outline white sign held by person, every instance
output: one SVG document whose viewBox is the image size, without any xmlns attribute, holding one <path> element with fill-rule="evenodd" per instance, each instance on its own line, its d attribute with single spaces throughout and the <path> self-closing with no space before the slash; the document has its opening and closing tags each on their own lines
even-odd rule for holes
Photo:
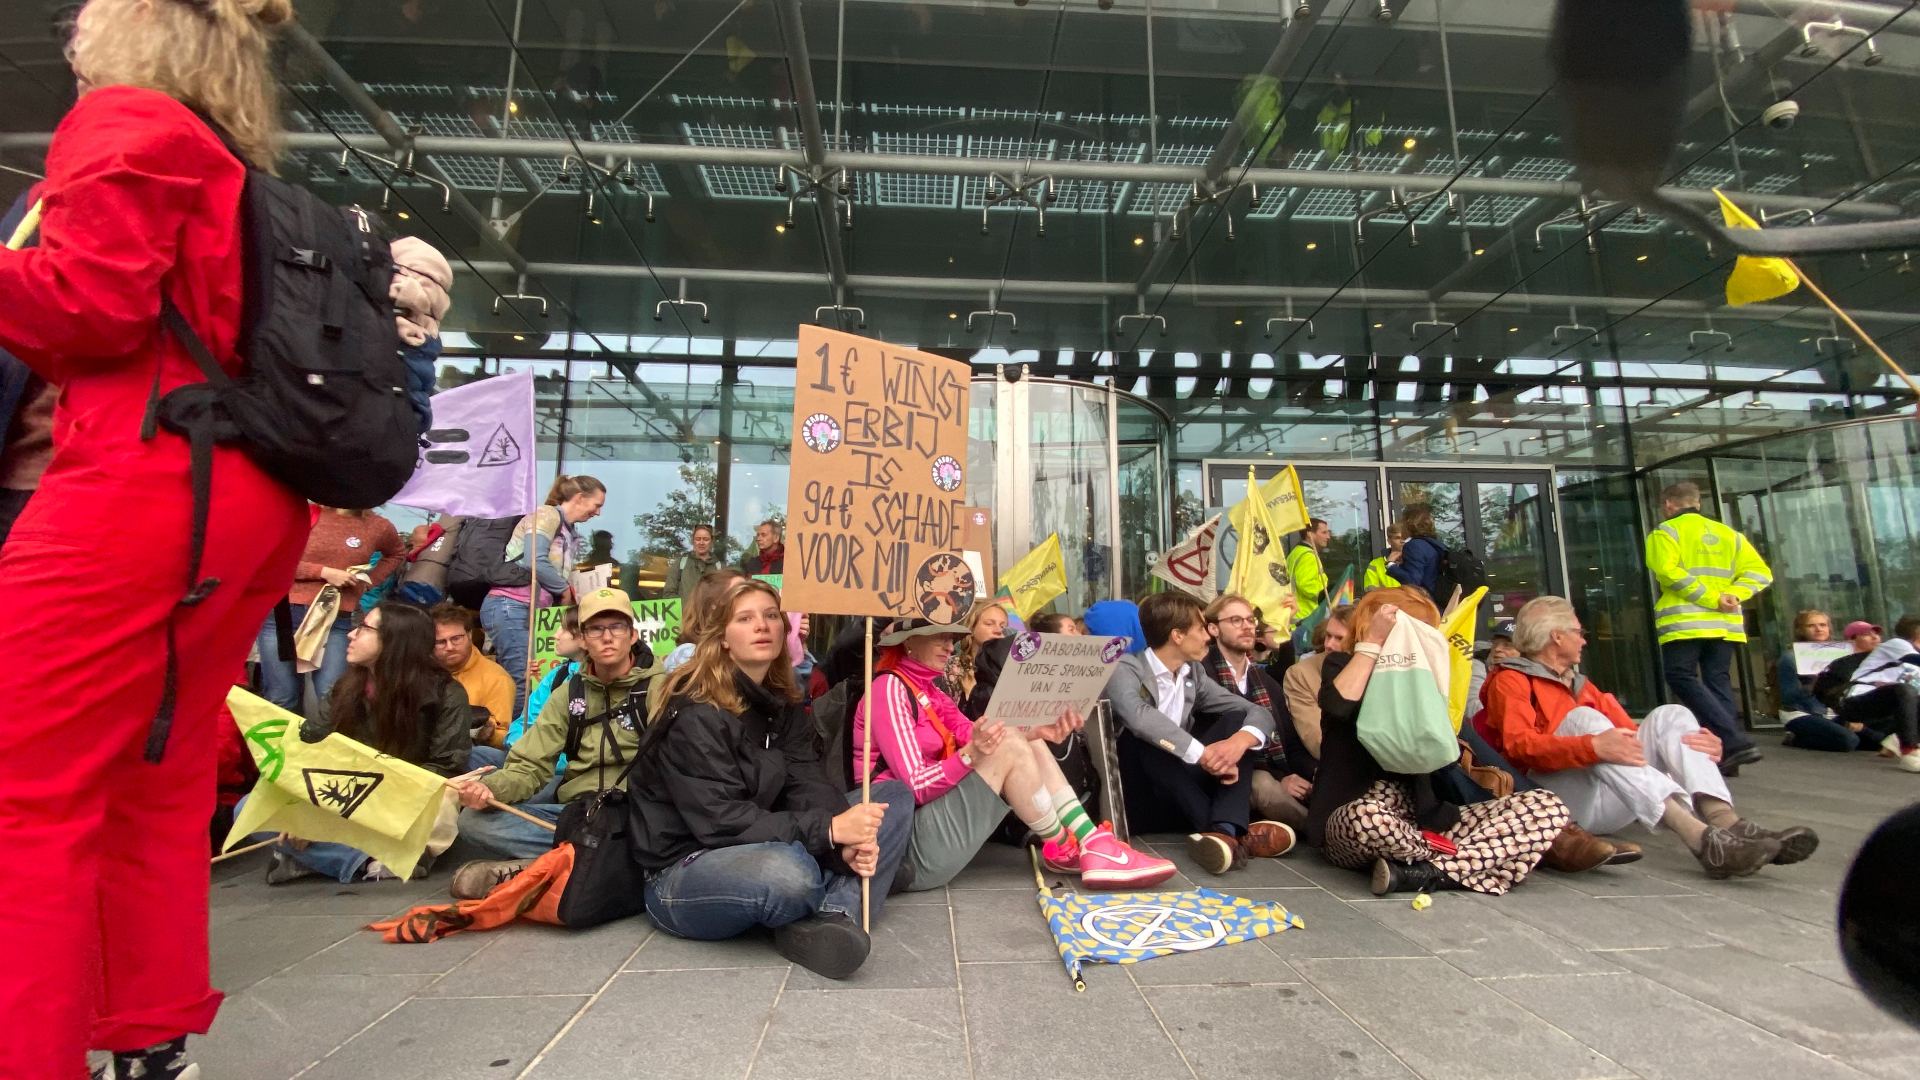
<svg viewBox="0 0 1920 1080">
<path fill-rule="evenodd" d="M 1150 570 L 1151 575 L 1166 581 L 1204 603 L 1211 603 L 1218 595 L 1216 562 L 1217 542 L 1221 515 L 1216 514 L 1190 532 L 1186 538 L 1166 551 Z"/>
<path fill-rule="evenodd" d="M 1019 728 L 1051 725 L 1065 710 L 1072 709 L 1084 716 L 1090 715 L 1119 659 L 1126 654 L 1127 638 L 1020 632 L 1013 634 L 1007 661 L 981 721 L 999 721 Z"/>
<path fill-rule="evenodd" d="M 537 502 L 534 443 L 534 388 L 532 372 L 519 372 L 485 379 L 436 394 L 431 401 L 433 417 L 413 477 L 390 502 L 426 511 L 483 518 L 523 515 L 533 510 Z"/>
<path fill-rule="evenodd" d="M 1851 641 L 1833 642 L 1797 642 L 1793 645 L 1797 674 L 1801 676 L 1818 676 L 1833 662 L 1851 653 L 1853 649 Z"/>
</svg>

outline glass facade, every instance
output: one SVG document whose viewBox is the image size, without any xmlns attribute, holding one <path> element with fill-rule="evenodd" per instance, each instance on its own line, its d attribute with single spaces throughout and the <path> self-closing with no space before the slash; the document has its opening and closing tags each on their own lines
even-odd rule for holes
<svg viewBox="0 0 1920 1080">
<path fill-rule="evenodd" d="M 1246 466 L 1300 465 L 1313 509 L 1335 522 L 1334 572 L 1383 552 L 1382 528 L 1403 505 L 1424 500 L 1455 539 L 1482 548 L 1504 613 L 1543 589 L 1566 592 L 1595 632 L 1588 669 L 1638 709 L 1660 700 L 1641 547 L 1651 487 L 1682 473 L 1710 483 L 1723 516 L 1767 544 L 1781 582 L 1755 613 L 1768 651 L 1795 605 L 1888 620 L 1910 603 L 1906 430 L 1914 395 L 1806 291 L 1733 309 L 1724 302 L 1731 257 L 1659 216 L 1585 194 L 1567 155 L 1544 48 L 1551 5 L 1510 0 L 1177 0 L 1154 4 L 773 0 L 769 3 L 446 0 L 370 3 L 306 0 L 282 55 L 290 150 L 280 169 L 336 204 L 359 203 L 447 252 L 457 273 L 441 386 L 520 367 L 540 375 L 540 454 L 555 472 L 588 472 L 609 484 L 604 543 L 638 592 L 654 588 L 695 521 L 717 521 L 730 557 L 784 510 L 796 325 L 814 321 L 967 360 L 974 368 L 968 499 L 995 512 L 999 563 L 1057 531 L 1074 585 L 1065 606 L 1142 591 L 1152 557 L 1244 485 Z M 1715 186 L 1776 227 L 1920 215 L 1920 21 L 1878 0 L 1727 0 L 1696 12 L 1691 102 L 1666 182 L 1671 196 L 1711 206 Z M 74 90 L 40 5 L 0 10 L 0 197 L 24 191 Z M 1906 368 L 1920 364 L 1920 287 L 1909 252 L 1806 258 L 1801 266 Z M 1790 129 L 1758 122 L 1761 109 L 1790 97 L 1801 111 Z M 1846 33 L 1817 28 L 1843 7 Z"/>
</svg>

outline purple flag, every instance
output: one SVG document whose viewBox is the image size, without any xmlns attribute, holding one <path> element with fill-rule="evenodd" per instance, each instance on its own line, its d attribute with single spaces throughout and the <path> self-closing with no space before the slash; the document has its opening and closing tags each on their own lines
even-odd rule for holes
<svg viewBox="0 0 1920 1080">
<path fill-rule="evenodd" d="M 535 486 L 534 421 L 534 389 L 532 372 L 496 376 L 437 394 L 432 398 L 432 423 L 414 475 L 391 503 L 427 511 L 484 518 L 515 516 L 531 512 L 539 501 Z"/>
</svg>

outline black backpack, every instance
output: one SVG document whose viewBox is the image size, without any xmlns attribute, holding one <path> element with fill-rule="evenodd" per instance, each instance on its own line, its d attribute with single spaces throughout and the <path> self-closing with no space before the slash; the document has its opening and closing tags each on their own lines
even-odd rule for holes
<svg viewBox="0 0 1920 1080">
<path fill-rule="evenodd" d="M 632 916 L 644 910 L 644 873 L 632 857 L 626 781 L 640 754 L 622 762 L 611 727 L 618 723 L 644 728 L 648 697 L 644 684 L 633 689 L 622 703 L 595 717 L 586 717 L 585 684 L 578 672 L 569 679 L 568 735 L 565 752 L 571 760 L 577 758 L 582 734 L 588 728 L 599 724 L 621 770 L 610 787 L 605 782 L 605 759 L 601 761 L 598 790 L 566 803 L 557 821 L 553 842 L 574 844 L 574 865 L 556 907 L 556 914 L 567 927 L 586 928 Z"/>
<path fill-rule="evenodd" d="M 220 585 L 220 579 L 199 577 L 212 487 L 212 450 L 217 443 L 239 446 L 268 474 L 310 501 L 343 509 L 370 509 L 401 490 L 417 466 L 419 426 L 407 397 L 405 369 L 389 294 L 392 257 L 365 210 L 334 208 L 310 192 L 248 166 L 240 204 L 243 300 L 236 350 L 245 362 L 242 376 L 230 378 L 169 297 L 161 297 L 161 323 L 190 353 L 206 379 L 160 394 L 160 360 L 140 433 L 149 441 L 161 426 L 190 440 L 193 505 L 186 592 L 172 611 L 196 606 Z M 146 760 L 160 761 L 171 725 L 177 676 L 174 617 L 167 624 L 167 666 L 160 705 L 147 739 Z M 209 122 L 231 152 L 234 143 Z"/>
<path fill-rule="evenodd" d="M 1434 602 L 1443 608 L 1448 604 L 1457 587 L 1462 599 L 1488 584 L 1488 579 L 1482 560 L 1470 547 L 1448 548 L 1442 547 L 1438 564 Z"/>
<path fill-rule="evenodd" d="M 489 590 L 496 587 L 515 587 L 530 586 L 532 574 L 519 565 L 506 563 L 505 550 L 521 516 L 488 519 L 470 518 L 462 523 L 452 556 L 446 567 L 446 592 L 455 601 L 469 608 L 478 608 Z"/>
</svg>

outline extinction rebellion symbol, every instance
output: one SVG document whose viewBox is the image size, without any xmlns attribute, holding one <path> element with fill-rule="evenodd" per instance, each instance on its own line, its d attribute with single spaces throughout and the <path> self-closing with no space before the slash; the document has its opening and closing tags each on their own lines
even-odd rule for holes
<svg viewBox="0 0 1920 1080">
<path fill-rule="evenodd" d="M 1177 951 L 1198 951 L 1222 942 L 1227 935 L 1224 925 L 1219 921 L 1198 913 L 1161 905 L 1143 904 L 1114 904 L 1088 911 L 1081 919 L 1082 929 L 1102 945 L 1123 950 L 1171 949 Z"/>
</svg>

